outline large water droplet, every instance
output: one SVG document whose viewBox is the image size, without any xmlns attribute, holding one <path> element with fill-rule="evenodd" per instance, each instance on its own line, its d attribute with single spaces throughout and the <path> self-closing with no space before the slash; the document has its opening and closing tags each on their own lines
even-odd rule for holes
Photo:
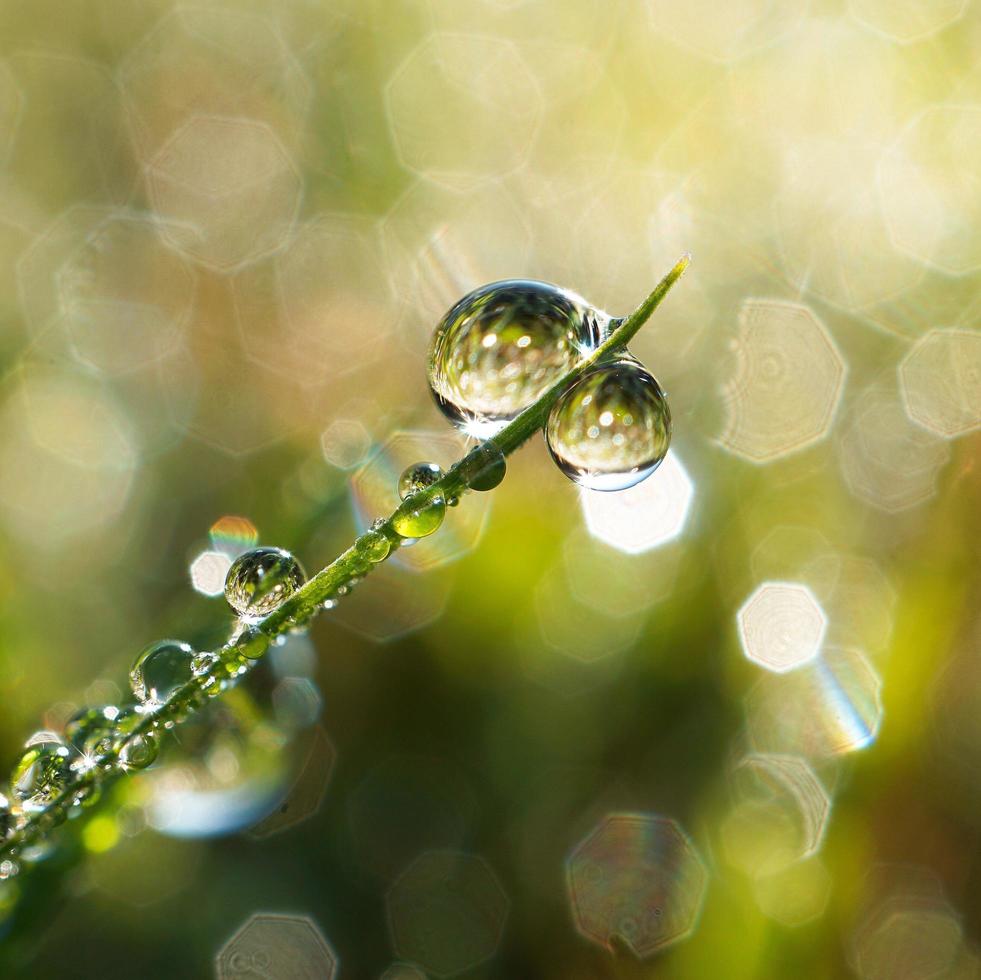
<svg viewBox="0 0 981 980">
<path fill-rule="evenodd" d="M 576 483 L 593 490 L 612 491 L 625 489 L 638 483 L 654 472 L 666 455 L 670 443 L 671 421 L 666 396 L 651 373 L 632 357 L 626 356 L 594 367 L 562 394 L 552 407 L 545 428 L 546 441 L 551 455 L 561 470 Z"/>
<path fill-rule="evenodd" d="M 599 343 L 610 319 L 576 295 L 551 284 L 526 280 L 510 280 L 488 284 L 468 294 L 450 309 L 436 328 L 429 356 L 429 383 L 437 404 L 447 418 L 470 434 L 483 437 L 494 434 L 557 382 L 574 364 Z"/>
<path fill-rule="evenodd" d="M 195 655 L 193 648 L 186 643 L 175 640 L 163 640 L 148 646 L 138 657 L 130 673 L 131 688 L 136 698 L 146 709 L 155 710 L 166 704 L 178 689 L 193 677 L 192 665 Z"/>
<path fill-rule="evenodd" d="M 400 499 L 404 501 L 411 495 L 427 489 L 443 477 L 444 473 L 442 469 L 438 464 L 431 462 L 418 462 L 407 467 L 402 473 L 398 482 L 398 491 Z"/>
<path fill-rule="evenodd" d="M 39 732 L 30 739 L 24 752 L 18 761 L 11 776 L 11 791 L 20 802 L 24 811 L 36 811 L 42 809 L 60 794 L 67 784 L 69 773 L 70 750 L 53 732 Z"/>
<path fill-rule="evenodd" d="M 297 591 L 306 581 L 305 573 L 296 558 L 286 550 L 272 547 L 261 547 L 245 553 L 232 564 L 226 580 L 225 595 L 229 604 L 236 613 L 247 621 L 255 621 L 268 615 Z"/>
</svg>

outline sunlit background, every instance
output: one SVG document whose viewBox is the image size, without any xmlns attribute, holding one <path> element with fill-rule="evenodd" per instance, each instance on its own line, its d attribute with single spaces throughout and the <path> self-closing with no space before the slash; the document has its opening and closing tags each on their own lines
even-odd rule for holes
<svg viewBox="0 0 981 980">
<path fill-rule="evenodd" d="M 228 630 L 222 585 L 231 560 L 256 542 L 288 548 L 313 572 L 397 501 L 396 476 L 417 459 L 449 464 L 465 446 L 431 403 L 424 370 L 427 341 L 442 312 L 473 287 L 508 275 L 556 281 L 617 316 L 630 312 L 685 249 L 693 266 L 632 346 L 669 392 L 675 432 L 671 453 L 654 477 L 618 495 L 576 490 L 536 441 L 514 458 L 499 490 L 466 499 L 434 537 L 404 551 L 263 664 L 260 674 L 170 739 L 155 768 L 129 780 L 27 875 L 0 882 L 0 973 L 9 977 L 278 978 L 824 978 L 977 980 L 981 975 L 981 506 L 981 7 L 978 0 L 291 0 L 174 5 L 163 0 L 2 0 L 0 26 L 0 741 L 5 768 L 35 729 L 57 729 L 79 706 L 126 701 L 128 666 L 147 642 L 174 635 L 206 649 Z"/>
</svg>

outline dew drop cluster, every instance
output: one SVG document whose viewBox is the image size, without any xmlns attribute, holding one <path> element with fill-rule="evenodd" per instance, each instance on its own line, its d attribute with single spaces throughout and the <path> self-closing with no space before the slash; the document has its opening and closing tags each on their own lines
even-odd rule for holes
<svg viewBox="0 0 981 980">
<path fill-rule="evenodd" d="M 511 279 L 478 288 L 453 306 L 436 328 L 429 356 L 429 384 L 436 404 L 452 423 L 470 435 L 492 436 L 559 383 L 564 376 L 599 347 L 617 322 L 574 294 L 548 283 Z M 623 352 L 596 362 L 555 399 L 545 426 L 545 439 L 552 459 L 566 476 L 587 489 L 606 491 L 624 490 L 651 475 L 665 457 L 670 443 L 671 417 L 666 395 L 655 377 L 633 356 Z"/>
</svg>

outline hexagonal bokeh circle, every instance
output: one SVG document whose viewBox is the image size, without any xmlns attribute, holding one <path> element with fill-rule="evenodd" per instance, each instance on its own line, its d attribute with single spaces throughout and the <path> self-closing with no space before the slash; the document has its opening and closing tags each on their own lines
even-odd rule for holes
<svg viewBox="0 0 981 980">
<path fill-rule="evenodd" d="M 811 590 L 802 584 L 786 582 L 765 582 L 757 588 L 736 614 L 740 640 L 747 659 L 770 671 L 783 674 L 814 659 L 820 652 L 828 624 L 827 617 Z"/>
<path fill-rule="evenodd" d="M 567 859 L 567 886 L 576 927 L 586 937 L 603 946 L 612 947 L 617 941 L 625 943 L 641 959 L 689 936 L 696 927 L 707 886 L 708 874 L 701 857 L 676 820 L 650 813 L 615 813 L 607 815 L 576 847 Z"/>
<path fill-rule="evenodd" d="M 582 490 L 580 500 L 588 531 L 596 538 L 619 551 L 631 554 L 639 554 L 669 542 L 680 535 L 686 523 L 694 493 L 694 484 L 676 454 L 670 450 L 659 468 L 647 479 L 626 490 L 615 493 Z"/>
<path fill-rule="evenodd" d="M 302 181 L 285 147 L 270 125 L 254 119 L 199 114 L 191 117 L 173 133 L 148 163 L 145 172 L 148 193 L 155 210 L 168 222 L 162 231 L 172 246 L 204 266 L 219 271 L 230 272 L 271 253 L 285 245 L 299 209 Z"/>
<path fill-rule="evenodd" d="M 508 897 L 490 866 L 479 856 L 458 851 L 427 851 L 418 856 L 395 882 L 387 896 L 388 915 L 394 947 L 399 956 L 421 965 L 428 974 L 438 978 L 451 977 L 476 967 L 491 958 L 499 946 L 509 909 Z"/>
<path fill-rule="evenodd" d="M 810 309 L 799 304 L 773 300 L 751 299 L 744 301 L 740 313 L 733 374 L 721 390 L 727 419 L 718 443 L 734 454 L 756 463 L 767 462 L 804 449 L 823 439 L 830 429 L 841 396 L 847 366 L 827 330 Z"/>
<path fill-rule="evenodd" d="M 929 431 L 946 438 L 953 438 L 981 428 L 981 332 L 953 329 L 935 329 L 930 331 L 915 344 L 899 366 L 899 382 L 905 409 L 910 419 Z"/>
<path fill-rule="evenodd" d="M 257 977 L 289 978 L 293 980 L 332 980 L 337 974 L 339 960 L 330 945 L 311 918 L 304 916 L 269 914 L 255 914 L 234 934 L 216 956 L 216 974 L 219 980 L 252 980 Z"/>
<path fill-rule="evenodd" d="M 543 107 L 539 84 L 515 43 L 501 37 L 435 32 L 426 37 L 397 68 L 384 92 L 391 133 L 400 159 L 408 169 L 444 185 L 461 191 L 516 170 L 525 160 L 540 123 Z"/>
</svg>

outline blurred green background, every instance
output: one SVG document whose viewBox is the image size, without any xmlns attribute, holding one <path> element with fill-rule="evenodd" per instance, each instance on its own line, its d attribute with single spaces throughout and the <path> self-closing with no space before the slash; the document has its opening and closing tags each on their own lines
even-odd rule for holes
<svg viewBox="0 0 981 980">
<path fill-rule="evenodd" d="M 516 456 L 497 492 L 464 502 L 435 537 L 401 554 L 263 666 L 263 675 L 168 745 L 156 769 L 134 778 L 30 873 L 0 884 L 0 973 L 12 977 L 275 977 L 338 976 L 404 978 L 979 978 L 981 914 L 981 660 L 978 430 L 981 424 L 981 8 L 976 0 L 565 0 L 289 0 L 176 6 L 163 0 L 0 0 L 0 744 L 8 765 L 35 728 L 57 728 L 80 705 L 125 700 L 127 667 L 145 643 L 173 634 L 203 647 L 228 629 L 220 585 L 229 560 L 253 539 L 291 549 L 312 572 L 395 502 L 394 476 L 415 459 L 451 462 L 463 446 L 432 405 L 425 378 L 425 345 L 442 312 L 474 286 L 509 275 L 556 281 L 617 316 L 629 312 L 686 249 L 694 264 L 632 347 L 669 391 L 676 430 L 671 456 L 654 478 L 622 495 L 579 494 L 535 443 Z"/>
</svg>

